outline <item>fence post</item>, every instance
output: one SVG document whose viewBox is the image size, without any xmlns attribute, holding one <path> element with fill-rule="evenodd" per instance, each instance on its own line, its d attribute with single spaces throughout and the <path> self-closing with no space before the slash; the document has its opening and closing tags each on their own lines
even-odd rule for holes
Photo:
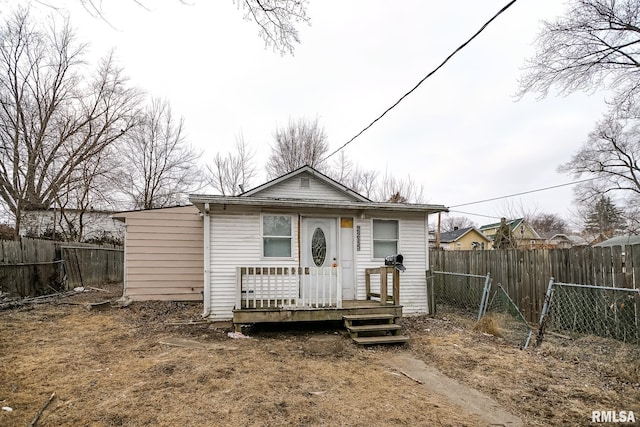
<svg viewBox="0 0 640 427">
<path fill-rule="evenodd" d="M 426 280 L 426 289 L 427 293 L 428 307 L 429 315 L 434 316 L 436 312 L 435 296 L 434 285 L 434 280 L 433 275 L 430 275 L 430 270 L 425 270 Z"/>
<path fill-rule="evenodd" d="M 477 320 L 479 321 L 484 315 L 487 309 L 488 301 L 490 290 L 491 282 L 490 273 L 487 273 L 484 286 L 483 291 L 481 298 L 480 306 Z"/>
<path fill-rule="evenodd" d="M 548 321 L 548 313 L 550 306 L 553 293 L 554 278 L 551 276 L 547 289 L 543 306 L 539 323 L 538 333 L 536 337 L 536 347 L 540 346 L 542 342 L 547 321 Z"/>
</svg>

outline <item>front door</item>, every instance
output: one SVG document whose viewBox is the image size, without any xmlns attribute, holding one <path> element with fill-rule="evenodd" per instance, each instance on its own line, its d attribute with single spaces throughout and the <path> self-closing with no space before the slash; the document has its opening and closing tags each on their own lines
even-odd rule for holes
<svg viewBox="0 0 640 427">
<path fill-rule="evenodd" d="M 337 218 L 320 218 L 302 217 L 300 249 L 301 255 L 301 267 L 305 268 L 306 274 L 302 275 L 301 282 L 300 297 L 304 305 L 316 307 L 325 306 L 334 306 L 340 298 L 338 287 L 338 277 L 337 270 L 330 267 L 338 265 L 337 228 Z"/>
<path fill-rule="evenodd" d="M 336 218 L 308 218 L 304 217 L 302 221 L 301 250 L 301 257 L 302 267 L 331 267 L 338 259 L 336 240 Z"/>
</svg>

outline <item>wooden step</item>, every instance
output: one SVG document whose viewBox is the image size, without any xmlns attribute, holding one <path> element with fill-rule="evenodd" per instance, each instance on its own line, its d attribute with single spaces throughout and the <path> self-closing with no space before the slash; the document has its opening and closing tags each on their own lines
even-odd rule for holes
<svg viewBox="0 0 640 427">
<path fill-rule="evenodd" d="M 363 315 L 344 315 L 342 319 L 349 321 L 357 321 L 378 320 L 392 320 L 397 317 L 392 314 L 365 314 Z"/>
<path fill-rule="evenodd" d="M 409 341 L 409 337 L 401 335 L 390 335 L 386 336 L 360 337 L 354 337 L 353 339 L 357 344 L 364 345 L 389 344 L 394 343 L 404 343 Z"/>
<path fill-rule="evenodd" d="M 401 325 L 395 324 L 370 324 L 366 325 L 347 326 L 348 331 L 353 332 L 369 332 L 386 331 L 399 330 L 402 328 Z"/>
</svg>

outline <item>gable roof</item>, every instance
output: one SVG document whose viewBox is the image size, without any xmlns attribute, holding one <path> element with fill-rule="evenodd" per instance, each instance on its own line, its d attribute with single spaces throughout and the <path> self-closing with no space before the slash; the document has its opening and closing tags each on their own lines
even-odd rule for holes
<svg viewBox="0 0 640 427">
<path fill-rule="evenodd" d="M 524 218 L 517 218 L 519 219 L 515 219 L 507 221 L 506 220 L 506 224 L 510 227 L 511 231 L 514 231 L 524 220 Z M 502 223 L 498 222 L 496 223 L 488 224 L 484 225 L 479 228 L 480 231 L 485 231 L 491 229 L 500 227 L 498 226 Z"/>
<path fill-rule="evenodd" d="M 251 197 L 267 189 L 275 186 L 283 182 L 304 174 L 309 174 L 322 182 L 326 185 L 338 191 L 347 195 L 354 201 L 367 202 L 371 202 L 371 200 L 351 189 L 323 174 L 310 166 L 306 165 L 295 170 L 242 193 L 237 197 Z"/>
<path fill-rule="evenodd" d="M 189 194 L 189 201 L 198 208 L 201 212 L 208 213 L 210 208 L 243 210 L 249 207 L 259 208 L 292 209 L 298 209 L 306 211 L 315 211 L 319 209 L 330 212 L 357 214 L 367 212 L 387 212 L 413 214 L 419 213 L 430 214 L 440 212 L 448 212 L 448 208 L 443 205 L 379 202 L 372 201 L 312 168 L 308 166 L 303 167 L 236 196 L 228 196 L 197 194 Z M 327 186 L 344 197 L 337 199 L 315 199 L 307 197 L 272 196 L 279 191 L 271 192 L 272 197 L 265 197 L 261 192 L 269 194 L 272 189 L 286 181 L 304 174 L 311 176 Z"/>
<path fill-rule="evenodd" d="M 480 232 L 474 227 L 465 228 L 454 230 L 447 232 L 441 233 L 440 239 L 441 243 L 450 243 L 454 242 L 470 232 L 475 231 L 480 237 L 488 242 L 490 241 L 485 235 Z"/>
</svg>

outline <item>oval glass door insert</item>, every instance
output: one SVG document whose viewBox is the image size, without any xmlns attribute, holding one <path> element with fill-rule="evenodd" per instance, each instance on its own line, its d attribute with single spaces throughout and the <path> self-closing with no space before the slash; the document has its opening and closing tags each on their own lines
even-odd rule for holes
<svg viewBox="0 0 640 427">
<path fill-rule="evenodd" d="M 311 243 L 311 252 L 314 264 L 319 267 L 323 265 L 326 259 L 327 243 L 325 235 L 321 228 L 317 227 L 312 236 Z"/>
</svg>

